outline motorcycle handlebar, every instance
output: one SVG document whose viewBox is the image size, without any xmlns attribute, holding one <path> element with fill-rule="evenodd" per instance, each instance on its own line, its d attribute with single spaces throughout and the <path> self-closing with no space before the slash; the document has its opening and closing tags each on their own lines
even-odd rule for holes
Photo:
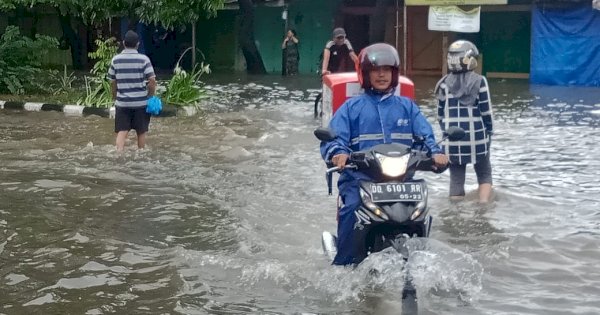
<svg viewBox="0 0 600 315">
<path fill-rule="evenodd" d="M 326 172 L 327 174 L 331 174 L 331 173 L 340 171 L 341 169 L 341 168 L 336 166 L 334 167 L 328 168 Z M 345 166 L 345 168 L 350 169 L 358 169 L 358 166 L 354 164 L 349 164 Z"/>
<path fill-rule="evenodd" d="M 431 171 L 435 173 L 443 173 L 448 167 L 448 163 L 447 165 L 443 167 L 439 167 L 435 166 L 435 164 L 433 158 L 429 157 L 422 157 L 416 169 L 420 171 Z"/>
<path fill-rule="evenodd" d="M 426 171 L 432 171 L 436 173 L 440 173 L 444 172 L 447 168 L 447 166 L 442 168 L 438 168 L 434 166 L 433 159 L 428 157 L 422 159 L 419 163 L 416 168 L 417 170 Z M 333 190 L 332 186 L 333 178 L 332 174 L 335 172 L 338 172 L 342 170 L 339 166 L 335 166 L 327 169 L 326 174 L 326 178 L 328 189 L 328 194 L 331 195 Z M 358 165 L 354 163 L 348 163 L 343 169 L 359 169 Z M 328 163 L 328 167 L 332 164 Z"/>
<path fill-rule="evenodd" d="M 433 159 L 429 157 L 421 157 L 420 161 L 415 170 L 424 171 L 431 171 L 435 173 L 443 173 L 448 167 L 448 165 L 440 168 L 440 167 L 435 166 Z M 327 169 L 326 174 L 328 175 L 332 173 L 341 171 L 342 169 L 339 167 L 335 166 Z M 358 169 L 358 164 L 350 163 L 345 166 L 345 169 Z"/>
</svg>

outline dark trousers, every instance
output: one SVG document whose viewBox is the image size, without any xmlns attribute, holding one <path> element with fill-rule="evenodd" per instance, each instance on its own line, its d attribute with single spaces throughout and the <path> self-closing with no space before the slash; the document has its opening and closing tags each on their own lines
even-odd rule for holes
<svg viewBox="0 0 600 315">
<path fill-rule="evenodd" d="M 337 253 L 332 264 L 339 265 L 346 265 L 356 263 L 356 247 L 354 243 L 354 228 L 356 221 L 356 216 L 354 212 L 357 210 L 361 203 L 358 180 L 354 179 L 346 182 L 339 186 L 340 196 L 342 200 L 343 204 L 338 211 L 337 244 Z"/>
</svg>

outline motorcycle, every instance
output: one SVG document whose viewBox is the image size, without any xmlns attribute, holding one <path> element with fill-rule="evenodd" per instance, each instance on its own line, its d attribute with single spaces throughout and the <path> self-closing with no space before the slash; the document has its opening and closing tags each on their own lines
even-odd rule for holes
<svg viewBox="0 0 600 315">
<path fill-rule="evenodd" d="M 406 241 L 414 237 L 427 238 L 430 233 L 432 218 L 429 214 L 427 184 L 425 180 L 413 178 L 417 171 L 431 171 L 442 173 L 447 168 L 435 168 L 430 152 L 426 146 L 424 137 L 414 137 L 412 146 L 396 143 L 380 144 L 365 150 L 351 153 L 345 168 L 357 170 L 367 175 L 371 180 L 360 180 L 360 191 L 361 204 L 355 212 L 356 220 L 353 233 L 356 248 L 355 253 L 359 262 L 363 260 L 369 255 L 391 247 L 403 256 L 404 260 L 408 260 L 408 251 L 405 245 Z M 416 290 L 409 275 L 406 275 L 402 296 L 403 302 L 403 312 L 412 313 L 416 312 Z M 323 232 L 322 237 L 323 250 L 332 261 L 335 256 L 337 239 L 330 232 Z M 455 141 L 462 139 L 466 133 L 460 127 L 449 127 L 439 145 L 443 140 Z M 317 128 L 314 133 L 317 138 L 324 142 L 332 141 L 337 137 L 329 128 Z M 326 175 L 329 195 L 332 195 L 332 173 L 342 171 L 329 163 Z"/>
</svg>

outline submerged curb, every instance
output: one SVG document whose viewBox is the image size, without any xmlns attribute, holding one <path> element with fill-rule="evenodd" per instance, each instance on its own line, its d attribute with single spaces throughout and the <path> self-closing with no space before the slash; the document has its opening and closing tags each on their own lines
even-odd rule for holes
<svg viewBox="0 0 600 315">
<path fill-rule="evenodd" d="M 62 112 L 67 116 L 81 116 L 79 117 L 94 115 L 110 118 L 114 118 L 115 112 L 115 107 L 107 108 L 88 107 L 77 105 L 68 105 L 47 103 L 29 102 L 5 101 L 0 100 L 0 109 L 32 111 L 53 111 Z M 161 117 L 170 117 L 179 115 L 188 116 L 196 115 L 197 111 L 196 108 L 192 106 L 183 107 L 181 111 L 175 107 L 166 105 L 158 116 Z"/>
</svg>

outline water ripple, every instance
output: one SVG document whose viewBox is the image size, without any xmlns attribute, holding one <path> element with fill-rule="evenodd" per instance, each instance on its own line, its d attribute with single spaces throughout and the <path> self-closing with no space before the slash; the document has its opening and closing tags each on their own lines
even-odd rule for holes
<svg viewBox="0 0 600 315">
<path fill-rule="evenodd" d="M 332 267 L 321 251 L 319 238 L 322 230 L 335 231 L 335 198 L 327 196 L 317 141 L 311 133 L 318 124 L 313 118 L 313 101 L 319 85 L 315 78 L 263 77 L 253 83 L 242 80 L 229 84 L 208 84 L 210 98 L 200 116 L 153 119 L 146 151 L 134 150 L 134 135 L 127 139 L 128 148 L 122 155 L 114 151 L 113 121 L 98 117 L 73 118 L 57 113 L 0 112 L 0 253 L 3 274 L 0 280 L 0 312 L 13 314 L 36 313 L 134 314 L 138 313 L 229 314 L 391 314 L 400 307 L 399 296 L 408 270 L 415 281 L 423 314 L 599 314 L 600 274 L 597 270 L 600 198 L 593 150 L 599 135 L 598 89 L 531 87 L 520 80 L 490 80 L 496 132 L 492 151 L 495 193 L 493 204 L 485 208 L 475 203 L 476 178 L 469 168 L 466 202 L 450 203 L 447 199 L 448 174 L 424 174 L 430 184 L 433 227 L 429 248 L 414 251 L 408 263 L 393 251 L 373 255 L 356 269 Z M 437 78 L 418 79 L 417 101 L 438 134 L 435 102 L 431 92 Z"/>
</svg>

